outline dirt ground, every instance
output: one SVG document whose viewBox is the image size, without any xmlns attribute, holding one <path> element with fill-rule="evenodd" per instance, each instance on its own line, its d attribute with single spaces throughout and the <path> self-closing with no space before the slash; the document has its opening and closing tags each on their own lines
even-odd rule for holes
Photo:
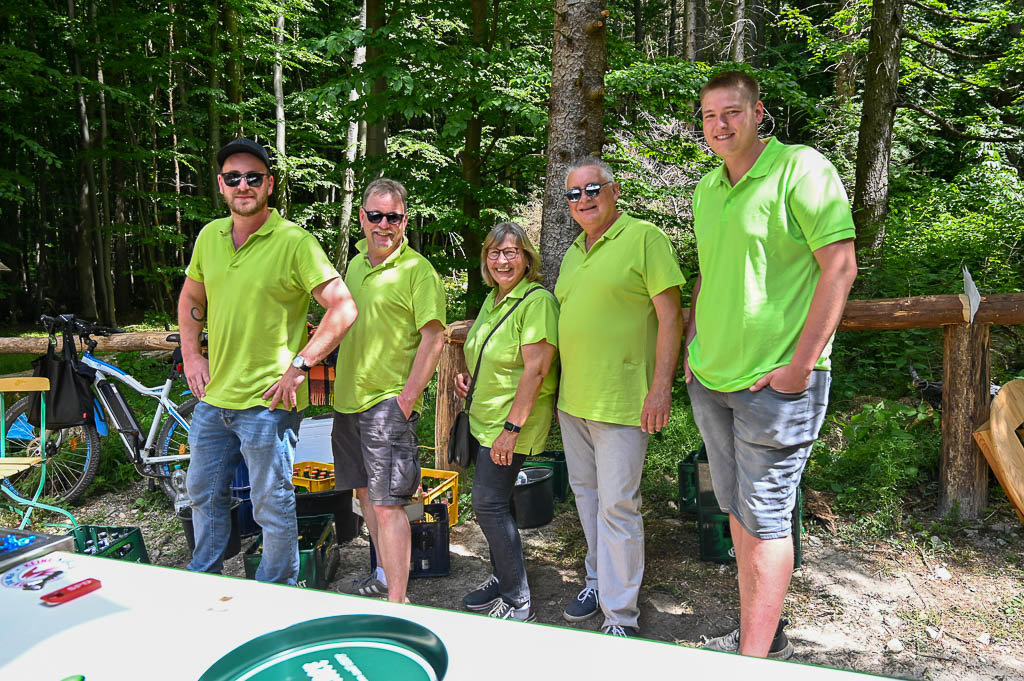
<svg viewBox="0 0 1024 681">
<path fill-rule="evenodd" d="M 1024 528 L 1004 504 L 1005 509 L 927 542 L 910 535 L 887 542 L 842 541 L 814 521 L 805 521 L 803 567 L 795 573 L 785 608 L 796 661 L 910 679 L 1007 681 L 1024 679 Z M 735 565 L 701 562 L 693 516 L 651 517 L 645 529 L 647 563 L 641 599 L 641 636 L 691 646 L 738 626 Z M 577 628 L 599 629 L 600 616 L 571 626 L 562 620 L 561 611 L 582 586 L 583 538 L 572 502 L 557 505 L 555 521 L 545 527 L 523 531 L 530 586 L 539 621 Z M 75 511 L 81 523 L 141 526 L 152 563 L 182 568 L 190 557 L 180 528 L 167 501 L 147 491 L 141 480 L 130 490 L 94 497 Z M 490 575 L 486 542 L 476 523 L 471 519 L 452 528 L 450 547 L 451 569 L 448 577 L 412 579 L 408 595 L 414 603 L 459 610 L 462 596 Z M 340 566 L 328 589 L 348 593 L 353 582 L 369 570 L 368 541 L 360 537 L 340 547 Z M 243 575 L 241 556 L 228 560 L 226 573 Z M 922 515 L 925 525 L 935 519 Z"/>
</svg>

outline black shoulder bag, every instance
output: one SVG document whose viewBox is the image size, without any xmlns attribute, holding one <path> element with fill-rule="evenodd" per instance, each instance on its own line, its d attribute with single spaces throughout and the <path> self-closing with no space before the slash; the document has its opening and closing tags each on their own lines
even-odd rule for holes
<svg viewBox="0 0 1024 681">
<path fill-rule="evenodd" d="M 92 371 L 77 361 L 74 337 L 65 331 L 61 356 L 56 353 L 56 338 L 51 335 L 46 354 L 33 361 L 33 376 L 49 378 L 50 388 L 46 395 L 47 405 L 46 424 L 47 430 L 56 430 L 91 423 L 93 416 L 93 400 L 89 379 L 86 374 Z M 27 420 L 35 427 L 40 427 L 40 392 L 31 394 Z"/>
<path fill-rule="evenodd" d="M 490 338 L 501 325 L 530 294 L 544 287 L 538 286 L 526 292 L 511 308 L 493 328 L 481 345 L 472 379 L 463 410 L 457 414 L 449 433 L 448 448 L 448 461 L 464 468 L 468 468 L 473 462 L 476 453 L 479 448 L 479 443 L 470 431 L 468 414 L 471 407 L 473 394 L 483 354 L 484 347 Z"/>
</svg>

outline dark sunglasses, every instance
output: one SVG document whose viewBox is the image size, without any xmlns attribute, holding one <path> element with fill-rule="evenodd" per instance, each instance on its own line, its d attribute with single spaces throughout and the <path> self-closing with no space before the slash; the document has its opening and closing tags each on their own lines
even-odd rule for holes
<svg viewBox="0 0 1024 681">
<path fill-rule="evenodd" d="M 601 190 L 604 186 L 614 181 L 607 181 L 603 183 L 588 183 L 582 190 L 578 187 L 574 187 L 566 191 L 565 195 L 569 202 L 578 202 L 582 197 L 584 192 L 588 198 L 592 198 L 596 197 L 600 194 Z"/>
<path fill-rule="evenodd" d="M 385 213 L 373 210 L 369 211 L 364 211 L 364 213 L 369 222 L 373 224 L 379 224 L 383 218 L 387 219 L 388 224 L 393 225 L 400 224 L 402 220 L 406 217 L 404 214 L 393 212 Z"/>
<path fill-rule="evenodd" d="M 244 178 L 249 187 L 260 187 L 263 183 L 265 177 L 269 176 L 269 174 L 254 172 L 243 173 L 233 172 L 219 174 L 227 187 L 238 187 Z"/>
</svg>

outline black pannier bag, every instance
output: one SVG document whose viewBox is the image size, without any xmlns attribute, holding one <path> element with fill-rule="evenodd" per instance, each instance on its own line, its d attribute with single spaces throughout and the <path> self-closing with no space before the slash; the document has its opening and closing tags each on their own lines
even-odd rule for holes
<svg viewBox="0 0 1024 681">
<path fill-rule="evenodd" d="M 33 361 L 33 376 L 47 378 L 50 382 L 50 388 L 46 394 L 46 430 L 54 430 L 91 423 L 93 416 L 93 399 L 90 387 L 92 370 L 79 362 L 76 356 L 74 336 L 64 332 L 62 354 L 58 355 L 56 351 L 56 338 L 51 335 L 47 352 Z M 31 394 L 27 419 L 32 426 L 40 427 L 41 392 Z"/>
</svg>

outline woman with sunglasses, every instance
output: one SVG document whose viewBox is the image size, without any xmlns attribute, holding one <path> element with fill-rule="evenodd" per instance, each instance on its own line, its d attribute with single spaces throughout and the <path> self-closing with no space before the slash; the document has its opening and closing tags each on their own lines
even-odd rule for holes
<svg viewBox="0 0 1024 681">
<path fill-rule="evenodd" d="M 507 221 L 494 227 L 484 242 L 481 255 L 481 272 L 485 281 L 493 287 L 466 338 L 465 353 L 468 367 L 478 367 L 475 379 L 465 372 L 456 377 L 456 393 L 465 400 L 472 387 L 472 400 L 468 411 L 471 432 L 480 444 L 477 454 L 472 496 L 473 509 L 490 548 L 492 575 L 464 598 L 465 608 L 498 618 L 532 622 L 536 617 L 531 604 L 521 540 L 508 506 L 517 477 L 526 457 L 542 451 L 550 428 L 557 385 L 557 332 L 558 306 L 553 295 L 541 286 L 540 257 L 521 226 Z"/>
</svg>

